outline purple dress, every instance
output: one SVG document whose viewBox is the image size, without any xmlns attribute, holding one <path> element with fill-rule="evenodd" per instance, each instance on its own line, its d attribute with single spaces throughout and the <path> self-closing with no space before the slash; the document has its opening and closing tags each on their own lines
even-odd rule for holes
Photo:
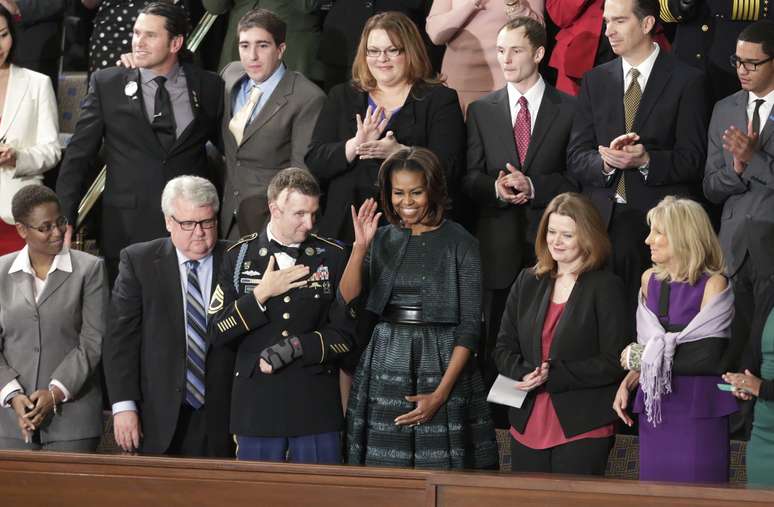
<svg viewBox="0 0 774 507">
<path fill-rule="evenodd" d="M 673 375 L 671 384 L 672 392 L 661 398 L 662 422 L 654 428 L 645 415 L 643 390 L 638 389 L 633 411 L 639 414 L 640 480 L 687 482 L 727 482 L 729 453 L 728 415 L 738 410 L 735 398 L 729 393 L 718 390 L 716 384 L 723 382 L 720 376 L 687 376 Z M 693 285 L 683 282 L 669 282 L 668 324 L 676 331 L 688 324 L 699 311 L 708 277 L 704 275 Z M 648 284 L 647 307 L 658 315 L 661 282 L 652 276 Z"/>
</svg>

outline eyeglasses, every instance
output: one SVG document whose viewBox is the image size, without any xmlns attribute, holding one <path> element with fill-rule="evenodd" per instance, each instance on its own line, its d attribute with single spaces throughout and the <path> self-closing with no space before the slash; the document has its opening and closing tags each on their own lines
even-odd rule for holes
<svg viewBox="0 0 774 507">
<path fill-rule="evenodd" d="M 46 222 L 38 226 L 34 226 L 22 223 L 25 227 L 30 229 L 34 229 L 43 234 L 47 234 L 51 232 L 54 227 L 63 230 L 68 224 L 68 220 L 65 216 L 60 216 L 53 222 Z"/>
<path fill-rule="evenodd" d="M 756 70 L 759 65 L 762 65 L 774 59 L 774 57 L 770 57 L 766 59 L 758 61 L 746 61 L 742 60 L 735 54 L 730 56 L 730 62 L 731 66 L 736 68 L 743 67 L 745 71 L 752 72 Z"/>
<path fill-rule="evenodd" d="M 175 217 L 171 215 L 171 217 L 180 227 L 184 231 L 194 231 L 197 225 L 203 229 L 210 229 L 214 228 L 217 224 L 217 219 L 213 218 L 197 221 L 178 221 Z"/>
<path fill-rule="evenodd" d="M 404 49 L 402 48 L 390 47 L 383 50 L 381 49 L 371 47 L 366 49 L 366 57 L 376 58 L 380 57 L 384 54 L 389 58 L 394 58 L 398 56 L 403 53 Z"/>
</svg>

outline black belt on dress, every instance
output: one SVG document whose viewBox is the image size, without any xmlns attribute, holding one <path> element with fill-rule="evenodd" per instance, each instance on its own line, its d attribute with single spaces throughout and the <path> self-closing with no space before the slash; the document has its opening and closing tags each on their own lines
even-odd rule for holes
<svg viewBox="0 0 774 507">
<path fill-rule="evenodd" d="M 421 306 L 413 306 L 387 305 L 381 316 L 381 320 L 384 321 L 396 324 L 409 324 L 411 325 L 426 324 L 428 323 L 422 319 L 422 310 Z"/>
</svg>

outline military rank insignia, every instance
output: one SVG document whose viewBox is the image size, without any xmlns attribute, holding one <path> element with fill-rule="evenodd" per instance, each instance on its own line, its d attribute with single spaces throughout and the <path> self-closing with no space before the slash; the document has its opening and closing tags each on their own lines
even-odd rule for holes
<svg viewBox="0 0 774 507">
<path fill-rule="evenodd" d="M 222 309 L 224 304 L 224 294 L 222 289 L 219 284 L 215 289 L 212 296 L 208 310 L 208 314 L 213 315 Z"/>
</svg>

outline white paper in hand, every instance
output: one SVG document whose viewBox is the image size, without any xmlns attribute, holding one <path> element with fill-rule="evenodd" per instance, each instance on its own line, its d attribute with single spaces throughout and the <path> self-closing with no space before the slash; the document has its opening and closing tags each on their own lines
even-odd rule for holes
<svg viewBox="0 0 774 507">
<path fill-rule="evenodd" d="M 518 389 L 514 386 L 518 381 L 512 379 L 501 374 L 499 374 L 492 387 L 487 397 L 487 401 L 490 402 L 509 406 L 517 408 L 521 408 L 528 391 Z"/>
</svg>

